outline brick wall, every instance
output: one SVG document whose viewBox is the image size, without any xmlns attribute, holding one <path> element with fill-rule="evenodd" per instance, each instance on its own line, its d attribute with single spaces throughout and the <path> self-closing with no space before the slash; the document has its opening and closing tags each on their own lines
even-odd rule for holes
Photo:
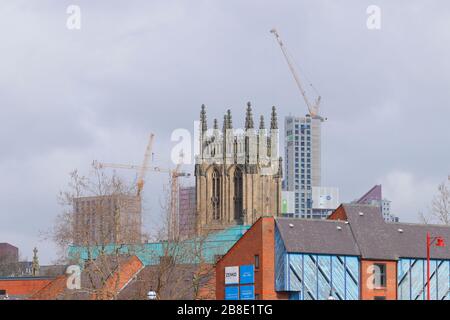
<svg viewBox="0 0 450 320">
<path fill-rule="evenodd" d="M 0 290 L 6 290 L 6 293 L 10 296 L 28 296 L 33 294 L 47 285 L 55 279 L 53 278 L 10 278 L 8 279 L 0 279 Z"/>
<path fill-rule="evenodd" d="M 365 260 L 361 260 L 360 264 L 361 268 L 360 276 L 361 280 L 360 284 L 361 290 L 361 300 L 373 300 L 377 297 L 385 297 L 386 300 L 397 300 L 397 263 L 394 261 L 385 261 Z M 368 278 L 372 275 L 372 270 L 371 266 L 376 263 L 386 264 L 386 288 L 371 288 L 372 281 Z"/>
<path fill-rule="evenodd" d="M 204 265 L 200 268 L 202 269 L 199 274 L 206 281 L 200 285 L 197 297 L 194 298 L 197 300 L 215 300 L 216 298 L 216 278 L 215 269 L 213 265 Z"/>
<path fill-rule="evenodd" d="M 110 299 L 116 296 L 132 279 L 144 266 L 137 256 L 132 256 L 125 262 L 118 267 L 109 277 L 106 281 L 103 287 L 98 291 L 100 292 L 92 294 L 92 299 L 97 300 Z"/>
<path fill-rule="evenodd" d="M 275 225 L 273 217 L 265 217 L 259 219 L 228 252 L 216 265 L 216 298 L 220 300 L 224 300 L 224 293 L 225 287 L 224 280 L 225 266 L 255 265 L 255 255 L 259 255 L 260 267 L 255 269 L 255 296 L 258 295 L 260 299 L 286 299 L 288 295 L 275 292 L 275 273 L 274 250 L 274 239 Z"/>
<path fill-rule="evenodd" d="M 330 220 L 334 220 L 347 221 L 347 217 L 343 206 L 341 205 L 326 219 Z"/>
<path fill-rule="evenodd" d="M 18 248 L 8 243 L 0 243 L 0 262 L 7 263 L 11 263 L 18 262 L 19 256 Z"/>
<path fill-rule="evenodd" d="M 39 290 L 30 297 L 28 298 L 31 300 L 53 300 L 57 299 L 60 295 L 62 295 L 67 287 L 67 280 L 68 276 L 66 275 L 62 275 L 60 276 L 59 276 L 41 289 Z"/>
</svg>

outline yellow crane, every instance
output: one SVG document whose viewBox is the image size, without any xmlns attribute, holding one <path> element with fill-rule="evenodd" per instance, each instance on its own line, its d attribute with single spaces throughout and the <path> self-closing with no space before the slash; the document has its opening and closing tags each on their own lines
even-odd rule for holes
<svg viewBox="0 0 450 320">
<path fill-rule="evenodd" d="M 293 61 L 292 61 L 288 52 L 279 34 L 275 28 L 269 31 L 274 35 L 276 40 L 279 45 L 284 56 L 298 88 L 307 106 L 309 114 L 312 118 L 317 118 L 324 122 L 325 119 L 319 115 L 320 107 L 321 96 L 319 94 L 314 103 L 311 103 L 303 87 L 299 77 L 294 67 Z"/>
<path fill-rule="evenodd" d="M 132 169 L 138 171 L 137 182 L 137 196 L 140 196 L 143 189 L 144 185 L 145 174 L 147 170 L 157 171 L 157 167 L 150 167 L 150 163 L 152 152 L 153 145 L 154 141 L 154 135 L 155 134 L 151 133 L 149 139 L 144 155 L 144 158 L 141 166 L 135 165 L 122 164 L 106 163 L 99 162 L 95 160 L 93 162 L 93 166 L 100 169 L 106 167 L 111 168 L 128 169 Z"/>
<path fill-rule="evenodd" d="M 154 141 L 154 135 L 155 134 L 151 133 L 149 139 L 149 141 L 144 154 L 144 157 L 142 165 L 138 172 L 137 187 L 137 195 L 140 196 L 144 186 L 144 181 L 146 169 L 145 168 L 149 166 L 151 158 L 153 145 Z"/>
<path fill-rule="evenodd" d="M 178 227 L 178 177 L 189 177 L 191 174 L 184 172 L 179 172 L 183 161 L 184 154 L 180 153 L 180 160 L 174 169 L 162 168 L 158 166 L 151 166 L 150 162 L 154 137 L 151 133 L 144 157 L 143 164 L 141 165 L 123 164 L 99 162 L 95 160 L 93 162 L 94 167 L 99 168 L 103 168 L 126 169 L 135 170 L 138 172 L 137 187 L 137 196 L 140 196 L 144 186 L 144 181 L 145 173 L 148 171 L 164 173 L 169 173 L 171 190 L 170 195 L 170 213 L 168 219 L 168 237 L 172 240 L 177 240 L 179 232 Z"/>
</svg>

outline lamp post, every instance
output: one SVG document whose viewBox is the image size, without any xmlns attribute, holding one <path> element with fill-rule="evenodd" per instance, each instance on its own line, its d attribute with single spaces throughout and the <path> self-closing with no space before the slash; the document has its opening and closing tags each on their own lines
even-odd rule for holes
<svg viewBox="0 0 450 320">
<path fill-rule="evenodd" d="M 429 232 L 427 232 L 426 240 L 427 246 L 427 300 L 431 300 L 430 287 L 430 252 L 431 246 L 435 243 L 436 248 L 437 247 L 445 247 L 444 239 L 441 236 L 431 237 Z"/>
<path fill-rule="evenodd" d="M 150 300 L 156 300 L 157 298 L 157 293 L 155 291 L 151 290 L 147 293 L 147 299 Z"/>
</svg>

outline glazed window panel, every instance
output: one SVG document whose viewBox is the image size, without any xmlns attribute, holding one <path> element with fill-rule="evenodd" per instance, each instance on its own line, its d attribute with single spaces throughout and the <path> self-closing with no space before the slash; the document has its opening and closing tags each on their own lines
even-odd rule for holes
<svg viewBox="0 0 450 320">
<path fill-rule="evenodd" d="M 331 256 L 318 256 L 318 300 L 327 300 L 332 293 L 332 286 L 331 279 L 332 281 L 331 262 Z"/>
<path fill-rule="evenodd" d="M 286 250 L 282 239 L 277 229 L 275 232 L 275 271 L 276 269 L 275 276 L 275 285 L 277 291 L 288 291 L 288 281 L 287 276 L 288 272 L 287 270 L 289 265 L 288 260 L 289 255 L 286 254 Z"/>
<path fill-rule="evenodd" d="M 410 266 L 411 262 L 410 259 L 403 259 L 399 261 L 398 266 L 398 299 L 401 300 L 409 300 L 411 299 L 410 276 L 409 277 L 410 271 Z"/>
<path fill-rule="evenodd" d="M 303 289 L 303 283 L 302 279 L 303 269 L 303 256 L 299 255 L 289 255 L 290 276 L 289 287 L 289 291 L 302 291 Z"/>
<path fill-rule="evenodd" d="M 430 298 L 433 300 L 437 299 L 437 275 L 438 277 L 437 262 L 439 261 L 433 260 L 431 260 L 430 263 Z M 425 263 L 424 271 L 424 275 L 425 287 L 426 287 L 427 279 L 427 274 L 426 265 Z M 425 293 L 426 291 L 426 289 L 425 288 Z"/>
<path fill-rule="evenodd" d="M 424 260 L 412 260 L 411 269 L 411 299 L 414 300 L 424 300 L 425 289 L 424 284 Z"/>
<path fill-rule="evenodd" d="M 375 263 L 373 266 L 373 274 L 374 272 L 373 285 L 376 287 L 380 287 L 385 288 L 386 286 L 386 264 L 384 263 Z"/>
<path fill-rule="evenodd" d="M 332 259 L 332 268 L 333 274 L 332 272 L 333 290 L 333 295 L 336 299 L 341 300 L 345 300 L 346 296 L 345 291 L 345 266 L 344 259 L 343 257 L 333 256 Z"/>
<path fill-rule="evenodd" d="M 450 261 L 449 261 L 444 260 L 439 262 L 438 267 L 438 273 L 437 277 L 438 281 L 438 286 L 437 291 L 439 300 L 450 300 L 450 271 L 449 269 L 450 265 Z"/>
<path fill-rule="evenodd" d="M 398 299 L 403 300 L 426 300 L 427 282 L 427 262 L 423 259 L 400 259 L 398 263 L 398 268 L 399 272 L 398 279 Z M 430 261 L 430 298 L 433 300 L 450 300 L 450 260 L 433 260 Z"/>
<path fill-rule="evenodd" d="M 345 281 L 346 285 L 346 300 L 355 300 L 359 298 L 359 260 L 355 257 L 345 257 L 346 273 L 346 277 Z"/>
<path fill-rule="evenodd" d="M 277 283 L 282 283 L 280 277 L 284 271 L 282 261 L 288 264 L 288 271 L 285 277 L 286 289 L 290 294 L 289 299 L 312 300 L 328 300 L 331 294 L 336 299 L 340 300 L 359 299 L 359 263 L 357 257 L 308 254 L 294 253 L 284 253 L 285 259 L 277 258 L 277 264 L 276 275 Z M 278 290 L 281 286 L 277 286 Z"/>
<path fill-rule="evenodd" d="M 312 255 L 304 255 L 304 297 L 309 300 L 317 300 L 317 273 L 316 258 Z"/>
</svg>

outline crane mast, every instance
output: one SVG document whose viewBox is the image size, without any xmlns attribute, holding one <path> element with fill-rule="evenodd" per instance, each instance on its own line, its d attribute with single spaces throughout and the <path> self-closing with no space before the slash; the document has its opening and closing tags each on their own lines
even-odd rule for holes
<svg viewBox="0 0 450 320">
<path fill-rule="evenodd" d="M 308 109 L 309 114 L 314 118 L 318 118 L 323 121 L 323 118 L 319 114 L 319 107 L 321 99 L 320 95 L 314 103 L 310 102 L 306 93 L 303 87 L 300 79 L 294 67 L 293 63 L 290 58 L 286 48 L 283 43 L 279 34 L 275 28 L 269 31 L 274 35 L 277 42 L 278 43 L 287 63 L 292 75 L 299 90 L 303 98 Z"/>
<path fill-rule="evenodd" d="M 143 162 L 138 174 L 137 185 L 137 194 L 139 197 L 141 193 L 144 185 L 145 172 L 146 172 L 145 168 L 148 167 L 150 162 L 153 145 L 154 139 L 154 134 L 152 133 L 151 132 L 149 140 L 144 156 Z"/>
<path fill-rule="evenodd" d="M 98 162 L 94 160 L 93 163 L 94 167 L 101 169 L 102 168 L 129 169 L 138 171 L 137 191 L 137 195 L 140 196 L 144 185 L 144 177 L 146 172 L 148 171 L 164 173 L 169 173 L 170 177 L 170 210 L 168 218 L 168 238 L 171 240 L 178 240 L 179 236 L 179 229 L 178 225 L 179 221 L 178 212 L 178 190 L 179 188 L 178 177 L 189 177 L 191 174 L 180 171 L 184 156 L 181 152 L 180 156 L 180 160 L 174 169 L 164 168 L 157 166 L 150 166 L 150 159 L 154 136 L 155 135 L 151 134 L 142 165 L 123 164 Z"/>
</svg>

